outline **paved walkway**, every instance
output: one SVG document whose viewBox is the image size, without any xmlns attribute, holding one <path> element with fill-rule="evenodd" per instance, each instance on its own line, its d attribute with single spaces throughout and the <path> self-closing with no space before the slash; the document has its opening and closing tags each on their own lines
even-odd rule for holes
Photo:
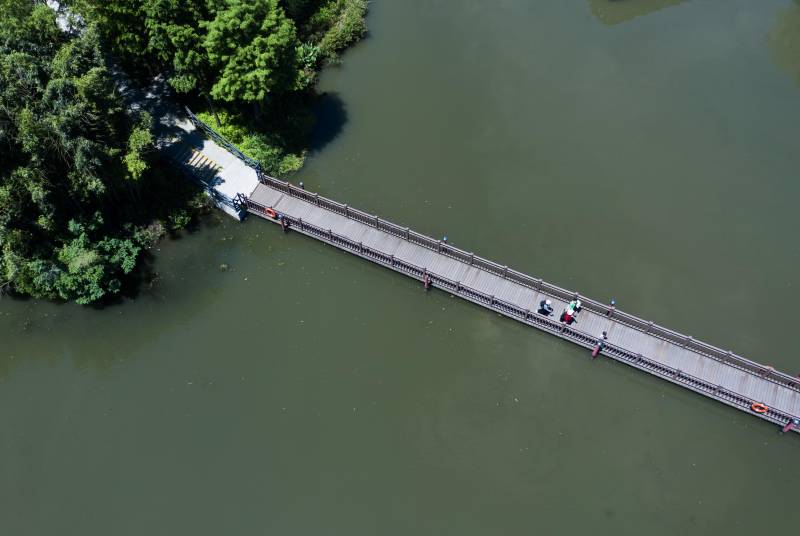
<svg viewBox="0 0 800 536">
<path fill-rule="evenodd" d="M 234 203 L 238 195 L 250 196 L 258 184 L 257 172 L 245 164 L 237 157 L 205 136 L 186 118 L 174 124 L 177 129 L 170 129 L 171 134 L 163 143 L 163 148 L 169 159 L 202 184 L 217 206 L 228 214 L 240 220 L 244 214 Z"/>
<path fill-rule="evenodd" d="M 163 78 L 155 78 L 150 86 L 143 90 L 136 88 L 122 72 L 112 66 L 112 73 L 122 96 L 132 111 L 146 110 L 154 119 L 155 125 L 156 145 L 168 159 L 187 175 L 199 182 L 218 207 L 228 214 L 240 220 L 245 215 L 234 202 L 238 195 L 249 196 L 258 184 L 258 178 L 255 170 L 244 163 L 236 156 L 209 138 L 191 122 L 187 113 L 175 104 Z"/>
</svg>

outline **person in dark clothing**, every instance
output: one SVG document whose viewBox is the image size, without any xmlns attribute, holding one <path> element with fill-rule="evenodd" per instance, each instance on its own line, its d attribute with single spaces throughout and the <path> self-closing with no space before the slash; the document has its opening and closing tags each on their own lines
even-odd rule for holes
<svg viewBox="0 0 800 536">
<path fill-rule="evenodd" d="M 553 314 L 553 309 L 551 300 L 547 299 L 541 301 L 539 305 L 539 311 L 538 309 L 539 314 L 546 315 L 544 316 L 549 316 Z"/>
<path fill-rule="evenodd" d="M 602 331 L 602 336 L 598 338 L 597 345 L 600 347 L 601 351 L 604 347 L 608 339 L 608 336 L 607 331 Z"/>
<path fill-rule="evenodd" d="M 592 359 L 595 359 L 600 352 L 604 349 L 608 338 L 607 332 L 603 330 L 601 337 L 598 337 L 596 345 L 592 353 Z"/>
</svg>

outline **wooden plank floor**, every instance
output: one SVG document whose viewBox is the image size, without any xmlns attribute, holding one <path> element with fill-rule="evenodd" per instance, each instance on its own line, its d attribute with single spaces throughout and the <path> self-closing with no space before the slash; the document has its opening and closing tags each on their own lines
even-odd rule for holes
<svg viewBox="0 0 800 536">
<path fill-rule="evenodd" d="M 299 220 L 355 242 L 409 264 L 424 268 L 431 274 L 440 276 L 522 308 L 536 311 L 539 301 L 546 297 L 552 300 L 557 317 L 566 306 L 566 301 L 553 296 L 547 296 L 533 289 L 392 234 L 285 193 L 263 183 L 255 188 L 249 199 L 263 207 L 268 207 L 295 220 Z M 659 338 L 600 314 L 584 309 L 571 327 L 596 340 L 603 331 L 607 331 L 609 343 L 669 368 L 701 380 L 744 398 L 762 403 L 796 419 L 800 418 L 800 390 L 763 377 L 753 372 L 683 347 L 676 343 Z M 733 405 L 722 397 L 716 397 L 721 401 Z M 263 212 L 252 212 L 263 217 Z"/>
</svg>

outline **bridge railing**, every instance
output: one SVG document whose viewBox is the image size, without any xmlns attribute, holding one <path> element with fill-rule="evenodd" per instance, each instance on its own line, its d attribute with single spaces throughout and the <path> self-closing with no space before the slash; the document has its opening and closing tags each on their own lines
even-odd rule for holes
<svg viewBox="0 0 800 536">
<path fill-rule="evenodd" d="M 581 299 L 583 307 L 598 314 L 611 316 L 615 321 L 674 344 L 785 386 L 800 391 L 800 379 L 703 342 L 695 340 L 691 337 L 681 334 L 617 309 L 612 310 L 609 306 L 568 290 L 512 269 L 409 229 L 327 198 L 266 174 L 258 162 L 241 152 L 238 148 L 216 132 L 186 108 L 186 112 L 193 124 L 248 165 L 256 170 L 260 181 L 266 185 L 292 196 L 406 240 L 412 243 L 440 253 L 555 298 L 568 301 L 577 298 Z"/>
<path fill-rule="evenodd" d="M 291 216 L 281 215 L 294 227 L 323 241 L 352 252 L 420 280 L 427 276 L 435 286 L 549 332 L 591 349 L 598 343 L 596 337 L 577 328 L 541 315 L 454 280 L 429 272 L 424 268 L 402 260 L 349 238 Z M 741 409 L 748 410 L 753 403 L 758 402 L 710 383 L 700 378 L 683 372 L 616 345 L 605 342 L 601 353 L 627 363 Z M 798 417 L 769 407 L 767 412 L 759 416 L 777 424 L 784 425 Z M 267 216 L 267 210 L 271 208 L 247 198 L 245 202 L 249 211 Z M 320 206 L 328 206 L 337 211 L 342 210 L 344 215 L 351 212 L 348 206 L 322 199 Z M 387 224 L 386 228 L 398 232 L 407 230 L 384 220 L 378 220 L 378 225 Z M 373 223 L 375 218 L 358 210 L 354 219 L 369 218 L 364 223 Z M 438 242 L 424 236 L 430 242 Z"/>
<path fill-rule="evenodd" d="M 650 322 L 633 315 L 583 296 L 576 292 L 568 290 L 512 269 L 417 232 L 378 217 L 350 207 L 266 174 L 259 172 L 259 179 L 264 184 L 294 197 L 406 240 L 412 243 L 440 253 L 532 289 L 548 296 L 567 301 L 577 298 L 581 299 L 583 307 L 598 314 L 611 316 L 617 322 L 684 348 L 754 374 L 800 392 L 800 379 L 752 361 L 737 355 Z"/>
</svg>

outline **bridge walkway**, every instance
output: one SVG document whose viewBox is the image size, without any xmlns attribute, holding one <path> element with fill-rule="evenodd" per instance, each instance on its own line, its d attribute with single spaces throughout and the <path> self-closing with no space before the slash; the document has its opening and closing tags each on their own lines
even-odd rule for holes
<svg viewBox="0 0 800 536">
<path fill-rule="evenodd" d="M 432 285 L 587 348 L 594 348 L 604 330 L 609 339 L 600 353 L 782 426 L 800 423 L 800 379 L 791 376 L 696 340 L 538 279 L 526 275 L 392 223 L 262 174 L 261 181 L 250 196 L 242 201 L 250 213 L 275 221 L 277 215 L 293 230 L 310 236 L 419 280 L 428 280 Z M 583 308 L 572 325 L 561 323 L 558 317 L 569 301 L 577 297 L 583 301 Z M 537 312 L 539 302 L 546 298 L 553 302 L 555 315 L 547 318 Z M 753 411 L 753 404 L 764 404 L 768 409 L 764 414 Z"/>
</svg>

